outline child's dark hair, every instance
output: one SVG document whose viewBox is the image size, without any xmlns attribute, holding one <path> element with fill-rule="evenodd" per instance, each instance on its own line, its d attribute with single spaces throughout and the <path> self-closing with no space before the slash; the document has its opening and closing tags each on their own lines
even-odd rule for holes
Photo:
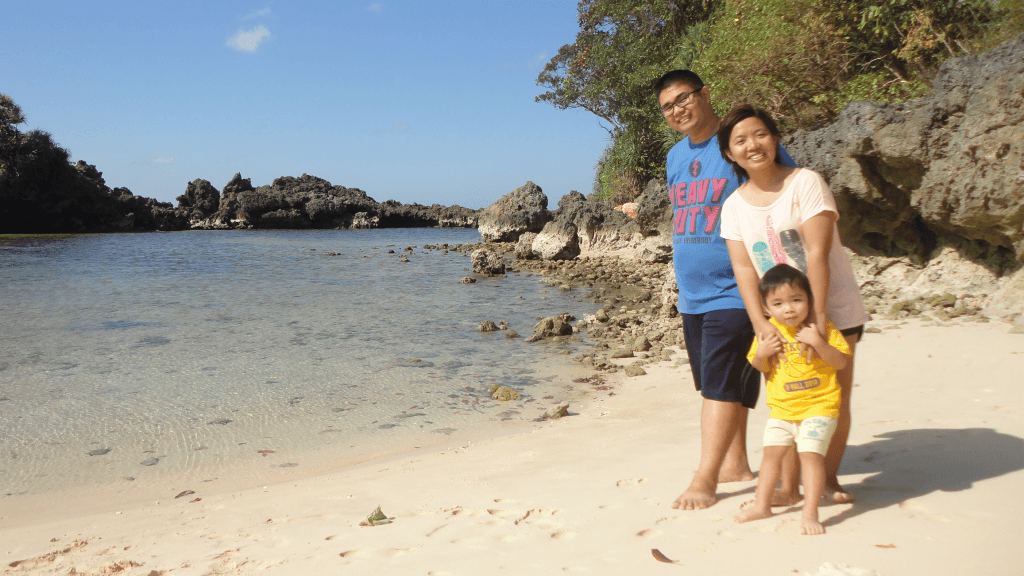
<svg viewBox="0 0 1024 576">
<path fill-rule="evenodd" d="M 808 305 L 813 311 L 813 295 L 808 277 L 802 271 L 787 264 L 778 264 L 766 272 L 759 282 L 759 287 L 762 301 L 766 301 L 769 294 L 783 286 L 787 285 L 796 287 L 801 289 L 808 295 Z"/>
</svg>

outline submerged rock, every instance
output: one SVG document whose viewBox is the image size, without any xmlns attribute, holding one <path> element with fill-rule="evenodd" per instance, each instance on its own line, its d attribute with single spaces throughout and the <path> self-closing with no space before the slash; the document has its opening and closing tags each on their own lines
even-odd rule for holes
<svg viewBox="0 0 1024 576">
<path fill-rule="evenodd" d="M 512 401 L 521 399 L 521 394 L 517 391 L 508 387 L 499 385 L 492 385 L 488 390 L 488 391 L 494 399 L 501 401 Z"/>
</svg>

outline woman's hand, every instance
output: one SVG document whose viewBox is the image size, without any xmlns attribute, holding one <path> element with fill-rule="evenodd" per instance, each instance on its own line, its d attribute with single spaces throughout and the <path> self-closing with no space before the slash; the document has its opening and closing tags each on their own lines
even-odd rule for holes
<svg viewBox="0 0 1024 576">
<path fill-rule="evenodd" d="M 760 371 L 766 374 L 776 367 L 778 361 L 784 360 L 784 353 L 783 340 L 773 326 L 771 326 L 773 331 L 757 334 L 758 344 L 757 350 L 751 363 L 756 368 Z"/>
<path fill-rule="evenodd" d="M 801 356 L 805 356 L 808 363 L 812 362 L 815 355 L 816 351 L 821 349 L 821 344 L 828 344 L 820 332 L 819 326 L 815 323 L 811 322 L 803 325 L 797 333 L 795 337 L 796 341 L 801 344 Z"/>
</svg>

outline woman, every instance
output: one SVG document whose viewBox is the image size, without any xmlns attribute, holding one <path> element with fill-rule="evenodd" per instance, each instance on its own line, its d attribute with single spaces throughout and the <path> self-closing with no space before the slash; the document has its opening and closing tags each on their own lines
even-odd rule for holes
<svg viewBox="0 0 1024 576">
<path fill-rule="evenodd" d="M 810 170 L 781 165 L 779 150 L 780 134 L 777 125 L 767 112 L 744 105 L 734 109 L 723 119 L 718 134 L 719 150 L 744 182 L 723 204 L 721 236 L 725 239 L 740 293 L 756 333 L 760 335 L 775 330 L 765 317 L 758 287 L 759 277 L 775 265 L 785 263 L 803 270 L 810 280 L 815 306 L 809 320 L 821 331 L 825 331 L 826 319 L 831 320 L 846 338 L 853 353 L 863 333 L 863 325 L 869 318 L 864 308 L 850 261 L 840 242 L 836 223 L 839 217 L 832 193 L 820 175 Z M 837 374 L 842 394 L 839 422 L 825 458 L 826 478 L 825 495 L 835 502 L 850 502 L 853 498 L 838 483 L 837 474 L 850 432 L 850 400 L 852 392 L 853 361 Z M 793 455 L 776 502 L 784 506 L 799 500 L 796 478 L 796 459 Z"/>
</svg>

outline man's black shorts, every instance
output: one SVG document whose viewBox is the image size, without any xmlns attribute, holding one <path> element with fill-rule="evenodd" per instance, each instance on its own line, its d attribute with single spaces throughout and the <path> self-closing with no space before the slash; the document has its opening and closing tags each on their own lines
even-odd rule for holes
<svg viewBox="0 0 1024 576">
<path fill-rule="evenodd" d="M 746 311 L 742 309 L 727 309 L 698 314 L 683 314 L 684 337 L 696 388 L 705 399 L 729 402 L 739 402 L 747 408 L 755 408 L 760 388 L 760 374 L 749 362 L 746 357 L 755 336 Z"/>
</svg>

